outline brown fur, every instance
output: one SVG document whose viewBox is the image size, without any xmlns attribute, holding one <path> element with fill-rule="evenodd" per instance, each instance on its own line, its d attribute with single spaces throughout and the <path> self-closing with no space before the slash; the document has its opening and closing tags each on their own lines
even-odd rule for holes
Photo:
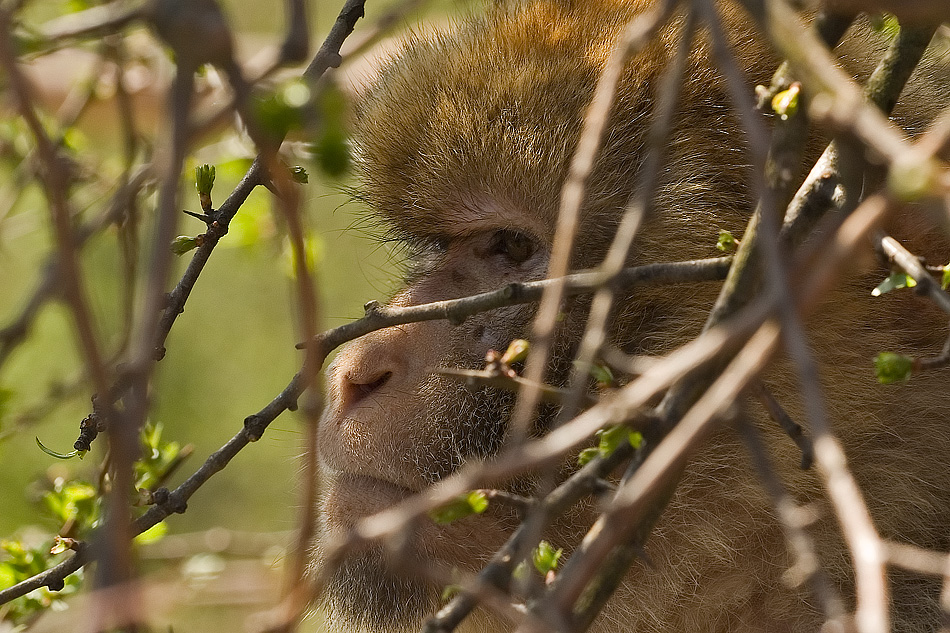
<svg viewBox="0 0 950 633">
<path fill-rule="evenodd" d="M 395 236 L 409 243 L 413 257 L 407 287 L 392 300 L 398 306 L 463 296 L 544 275 L 562 182 L 579 133 L 582 116 L 615 34 L 646 2 L 577 2 L 541 0 L 500 5 L 448 32 L 413 38 L 384 70 L 359 108 L 357 140 L 363 196 Z M 322 507 L 325 527 L 330 533 L 447 475 L 467 459 L 491 456 L 501 443 L 512 397 L 487 390 L 473 393 L 428 371 L 437 366 L 479 367 L 486 352 L 526 333 L 534 308 L 512 307 L 471 318 L 456 328 L 445 322 L 418 323 L 373 333 L 345 347 L 329 371 L 330 405 L 321 426 L 320 446 L 328 484 Z M 832 416 L 883 535 L 941 550 L 950 546 L 949 395 L 943 387 L 945 373 L 920 374 L 909 385 L 884 387 L 875 383 L 870 360 L 884 349 L 925 356 L 940 350 L 946 321 L 927 301 L 905 292 L 872 299 L 868 292 L 887 272 L 878 264 L 836 290 L 812 323 L 812 341 L 822 364 Z M 724 430 L 694 461 L 646 547 L 656 569 L 638 563 L 597 625 L 603 631 L 814 631 L 821 624 L 809 594 L 786 587 L 781 577 L 790 564 L 778 523 L 734 433 Z M 653 215 L 638 240 L 634 262 L 669 261 L 716 255 L 713 245 L 721 227 L 740 235 L 753 205 L 748 183 L 749 162 L 731 107 L 703 40 L 692 56 Z M 606 143 L 589 186 L 575 267 L 593 266 L 601 259 L 639 169 L 657 79 L 674 47 L 678 26 L 673 26 L 630 63 L 621 84 Z M 377 631 L 416 626 L 438 590 L 387 568 L 382 552 L 358 555 L 339 576 L 330 603 L 331 618 Z M 639 290 L 618 308 L 615 338 L 628 352 L 660 354 L 696 335 L 718 289 L 713 285 Z M 409 549 L 428 560 L 477 570 L 515 525 L 504 511 L 494 511 L 444 527 L 424 526 Z M 849 592 L 849 562 L 814 473 L 798 471 L 799 452 L 787 437 L 763 423 L 774 460 L 800 502 L 817 504 L 821 517 L 812 530 L 836 583 Z M 937 584 L 894 574 L 895 630 L 918 633 L 935 628 Z M 775 65 L 752 31 L 730 17 L 730 37 L 751 84 L 766 82 Z M 507 260 L 496 242 L 500 229 L 532 236 L 540 248 L 524 263 Z M 582 328 L 584 300 L 568 311 L 555 379 L 569 366 L 572 335 Z M 768 382 L 791 411 L 801 410 L 791 373 L 778 368 Z M 577 542 L 589 515 L 553 535 L 566 547 Z M 929 240 L 934 262 L 947 260 L 946 240 Z"/>
</svg>

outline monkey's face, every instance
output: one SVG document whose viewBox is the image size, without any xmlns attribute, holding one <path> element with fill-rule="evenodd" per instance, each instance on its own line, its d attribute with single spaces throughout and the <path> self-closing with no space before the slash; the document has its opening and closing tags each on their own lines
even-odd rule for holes
<svg viewBox="0 0 950 633">
<path fill-rule="evenodd" d="M 631 7 L 588 11 L 584 6 L 552 2 L 499 4 L 484 20 L 467 23 L 451 34 L 414 41 L 386 68 L 359 106 L 356 137 L 361 196 L 385 225 L 414 252 L 405 288 L 392 299 L 394 307 L 462 297 L 545 276 L 561 190 L 598 74 L 610 51 L 612 35 L 629 20 Z M 526 337 L 535 306 L 515 306 L 472 316 L 459 326 L 436 320 L 375 331 L 345 347 L 329 370 L 329 404 L 320 428 L 319 449 L 323 465 L 322 520 L 326 533 L 344 531 L 362 517 L 388 507 L 455 471 L 465 461 L 495 455 L 504 438 L 514 396 L 499 390 L 470 390 L 459 382 L 431 371 L 440 367 L 481 369 L 488 349 L 504 350 L 512 339 Z M 654 78 L 667 61 L 662 43 L 643 64 L 632 64 L 621 90 L 603 150 L 589 181 L 572 264 L 575 269 L 593 266 L 603 257 L 639 169 Z M 714 156 L 700 161 L 690 137 L 683 134 L 670 153 L 688 154 L 695 176 L 670 175 L 668 188 L 690 198 L 663 205 L 666 230 L 650 232 L 678 238 L 641 242 L 634 256 L 654 262 L 697 257 L 703 250 L 688 233 L 676 228 L 698 222 L 709 208 L 719 213 L 745 205 L 733 189 L 699 207 L 693 198 L 745 173 L 726 131 L 710 141 L 709 122 L 722 119 L 705 87 L 697 119 L 705 123 L 703 144 Z M 330 592 L 331 607 L 376 632 L 421 616 L 437 595 L 432 584 L 413 579 L 413 567 L 401 562 L 397 573 L 387 567 L 385 553 L 375 550 L 351 556 L 340 571 Z M 486 513 L 444 526 L 418 525 L 405 544 L 410 552 L 449 575 L 452 566 L 475 570 L 503 543 L 516 521 L 492 505 Z M 585 318 L 582 299 L 566 304 L 546 380 L 557 383 L 567 373 Z M 674 330 L 685 329 L 672 312 L 688 302 L 676 297 L 662 310 L 644 310 L 625 302 L 625 349 L 637 347 L 637 340 L 656 340 L 656 322 L 666 320 Z M 643 326 L 644 314 L 652 315 L 650 327 Z"/>
<path fill-rule="evenodd" d="M 523 335 L 532 315 L 532 308 L 513 307 L 470 318 L 457 327 L 440 320 L 416 323 L 376 331 L 344 347 L 329 370 L 329 405 L 320 427 L 319 444 L 325 487 L 322 509 L 324 528 L 330 533 L 345 530 L 361 517 L 381 510 L 421 490 L 457 469 L 464 461 L 494 455 L 503 439 L 513 395 L 495 390 L 466 388 L 462 382 L 432 372 L 438 368 L 482 368 L 488 349 L 503 350 L 512 339 Z M 511 282 L 541 278 L 546 270 L 548 248 L 525 226 L 513 225 L 504 214 L 487 207 L 478 218 L 469 211 L 455 222 L 457 233 L 442 235 L 417 249 L 407 287 L 392 300 L 391 306 L 404 306 L 460 297 L 496 288 Z M 390 617 L 407 609 L 416 612 L 428 606 L 426 582 L 412 582 L 413 570 L 402 567 L 399 575 L 388 573 L 380 551 L 357 553 L 338 574 L 334 602 L 352 618 L 372 623 L 377 616 Z M 427 562 L 441 564 L 446 572 L 453 567 L 474 568 L 503 543 L 511 524 L 507 515 L 494 511 L 485 516 L 474 517 L 443 526 L 428 522 L 407 539 L 410 551 Z"/>
</svg>

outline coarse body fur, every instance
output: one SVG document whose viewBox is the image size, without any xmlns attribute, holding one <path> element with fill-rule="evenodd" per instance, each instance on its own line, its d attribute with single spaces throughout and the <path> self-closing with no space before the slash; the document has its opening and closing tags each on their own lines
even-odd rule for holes
<svg viewBox="0 0 950 633">
<path fill-rule="evenodd" d="M 391 302 L 401 306 L 463 296 L 545 276 L 561 189 L 593 89 L 620 29 L 650 2 L 542 1 L 500 4 L 452 29 L 413 38 L 381 72 L 359 106 L 356 135 L 362 196 L 412 255 L 405 288 Z M 448 475 L 466 460 L 493 456 L 504 439 L 513 396 L 486 389 L 474 392 L 429 370 L 440 366 L 481 368 L 487 349 L 504 349 L 511 339 L 526 336 L 535 308 L 518 306 L 471 317 L 458 327 L 437 320 L 378 331 L 347 345 L 329 370 L 330 403 L 319 434 L 327 490 L 321 507 L 324 529 L 332 534 Z M 873 299 L 869 292 L 888 272 L 869 252 L 809 322 L 810 339 L 822 368 L 831 416 L 880 533 L 888 538 L 945 551 L 950 545 L 950 400 L 945 371 L 924 372 L 905 385 L 881 387 L 874 378 L 871 359 L 882 350 L 922 356 L 938 353 L 946 334 L 946 318 L 924 299 L 905 291 Z M 781 529 L 736 433 L 725 427 L 695 458 L 645 547 L 652 565 L 638 561 L 594 628 L 605 631 L 767 632 L 817 631 L 822 621 L 806 587 L 790 587 L 784 576 L 791 563 Z M 711 257 L 720 228 L 740 235 L 754 206 L 748 157 L 740 128 L 702 33 L 691 55 L 652 214 L 641 231 L 630 264 Z M 600 156 L 588 185 L 573 268 L 591 267 L 601 261 L 641 166 L 659 78 L 671 58 L 683 20 L 676 20 L 626 66 Z M 437 604 L 438 588 L 407 569 L 391 569 L 383 552 L 371 551 L 353 556 L 338 573 L 327 604 L 332 624 L 347 630 L 412 631 Z M 663 354 L 698 334 L 719 289 L 714 283 L 637 290 L 619 301 L 612 333 L 614 342 L 628 353 Z M 808 504 L 817 517 L 810 527 L 823 564 L 846 597 L 852 593 L 849 558 L 816 474 L 798 469 L 800 450 L 762 415 L 762 429 L 777 468 L 799 503 Z M 515 516 L 496 509 L 446 526 L 422 525 L 406 548 L 425 562 L 477 570 L 513 530 Z M 937 628 L 939 583 L 895 572 L 890 575 L 896 631 L 918 633 Z M 742 19 L 728 17 L 729 39 L 751 86 L 767 82 L 777 62 Z M 567 303 L 551 380 L 564 380 L 583 323 L 586 299 Z M 913 239 L 916 251 L 942 263 L 950 254 L 946 238 L 926 223 L 901 217 L 893 231 Z M 779 363 L 765 381 L 797 419 L 801 408 L 793 372 Z M 593 515 L 582 509 L 553 527 L 550 539 L 570 550 L 589 526 Z M 495 627 L 491 620 L 475 620 L 474 631 Z M 530 491 L 530 480 L 513 484 Z M 925 97 L 907 105 L 913 112 Z"/>
</svg>

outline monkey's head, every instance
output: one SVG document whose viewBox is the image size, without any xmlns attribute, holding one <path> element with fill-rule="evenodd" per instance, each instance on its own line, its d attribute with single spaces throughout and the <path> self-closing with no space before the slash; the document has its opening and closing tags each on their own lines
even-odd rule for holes
<svg viewBox="0 0 950 633">
<path fill-rule="evenodd" d="M 619 30 L 635 13 L 630 4 L 537 2 L 497 8 L 451 32 L 412 39 L 383 71 L 358 107 L 356 138 L 362 195 L 389 232 L 406 246 L 410 261 L 404 287 L 390 305 L 403 306 L 461 297 L 545 277 L 563 183 L 595 85 Z M 431 320 L 377 331 L 345 346 L 329 370 L 329 406 L 320 427 L 319 449 L 324 469 L 323 525 L 331 533 L 419 491 L 456 470 L 465 461 L 493 456 L 504 440 L 513 399 L 510 393 L 486 388 L 474 390 L 431 371 L 441 367 L 481 369 L 488 349 L 504 350 L 512 339 L 526 336 L 536 308 L 517 305 L 470 317 L 460 325 Z M 637 261 L 672 261 L 712 255 L 719 228 L 741 231 L 749 206 L 744 184 L 747 170 L 717 78 L 699 52 L 690 59 L 692 84 L 684 89 L 697 106 L 680 118 L 670 149 L 671 161 L 684 167 L 664 175 L 659 187 L 658 209 L 634 255 Z M 665 32 L 626 70 L 601 155 L 588 185 L 573 267 L 580 270 L 601 261 L 640 169 L 649 114 L 674 35 Z M 418 617 L 433 605 L 436 590 L 423 580 L 389 568 L 382 552 L 370 551 L 351 557 L 337 575 L 330 602 L 341 613 L 378 631 Z M 408 547 L 418 556 L 445 566 L 477 569 L 503 542 L 516 522 L 497 510 L 445 526 L 421 525 Z M 615 327 L 624 346 L 664 352 L 670 344 L 659 333 L 697 331 L 696 301 L 680 297 L 643 299 Z M 584 317 L 567 305 L 549 378 L 556 381 L 565 377 Z"/>
</svg>

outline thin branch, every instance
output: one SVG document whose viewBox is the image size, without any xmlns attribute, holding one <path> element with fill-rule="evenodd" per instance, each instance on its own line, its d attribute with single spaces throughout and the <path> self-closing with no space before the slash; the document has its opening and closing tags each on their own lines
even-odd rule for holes
<svg viewBox="0 0 950 633">
<path fill-rule="evenodd" d="M 536 535 L 555 517 L 560 515 L 580 499 L 599 492 L 598 483 L 629 456 L 630 451 L 622 447 L 606 458 L 596 457 L 551 492 L 541 502 L 536 502 L 528 519 L 509 538 L 477 576 L 477 582 L 503 589 L 509 586 L 512 571 L 520 558 L 519 553 L 526 548 L 534 547 L 537 543 Z M 478 604 L 477 597 L 467 592 L 461 592 L 424 624 L 423 633 L 432 633 L 454 630 Z"/>
<path fill-rule="evenodd" d="M 801 451 L 801 460 L 800 469 L 805 470 L 811 468 L 814 460 L 814 450 L 811 440 L 804 432 L 801 426 L 794 421 L 762 381 L 757 381 L 752 384 L 752 391 L 766 409 L 769 415 L 795 443 Z"/>
<path fill-rule="evenodd" d="M 329 68 L 338 68 L 342 60 L 340 49 L 343 43 L 352 32 L 357 21 L 364 16 L 364 10 L 365 0 L 347 0 L 339 14 L 328 36 L 303 74 L 303 79 L 313 86 Z"/>
<path fill-rule="evenodd" d="M 363 544 L 401 533 L 409 523 L 473 488 L 488 487 L 524 472 L 558 463 L 563 455 L 580 447 L 601 427 L 622 422 L 687 373 L 713 360 L 723 351 L 745 340 L 767 317 L 769 305 L 763 302 L 752 306 L 726 323 L 712 329 L 657 362 L 653 369 L 571 421 L 540 439 L 505 452 L 493 461 L 465 466 L 453 476 L 443 480 L 427 491 L 424 497 L 412 497 L 388 509 L 364 519 L 350 532 L 329 547 L 324 567 L 314 579 L 313 590 L 319 592 L 333 569 L 350 550 Z M 243 428 L 176 489 L 165 494 L 161 489 L 155 492 L 156 503 L 133 522 L 132 534 L 140 534 L 172 514 L 186 512 L 189 498 L 216 473 L 221 471 L 249 443 L 259 440 L 270 423 L 285 410 L 293 410 L 304 387 L 299 372 L 274 399 L 258 412 L 247 417 Z M 347 341 L 379 328 L 421 319 L 451 318 L 446 301 L 406 309 L 390 322 L 373 315 L 363 318 L 359 327 L 348 324 L 329 331 L 312 343 L 321 345 L 325 354 Z M 724 259 L 684 262 L 682 267 L 668 264 L 632 268 L 623 276 L 632 278 L 677 272 L 679 281 L 694 279 L 698 271 L 704 275 L 714 269 L 719 276 L 727 267 Z M 829 283 L 835 269 L 833 265 L 817 271 L 806 287 L 817 291 Z M 573 281 L 600 282 L 593 273 L 578 273 Z M 825 258 L 836 256 L 835 264 L 843 258 L 838 249 L 822 249 Z M 26 594 L 10 589 L 1 594 L 7 601 Z M 867 229 L 845 230 L 844 236 L 863 236 Z M 869 221 L 876 220 L 886 207 L 880 206 Z M 70 573 L 89 561 L 84 558 Z M 65 563 L 53 569 L 62 570 Z"/>
<path fill-rule="evenodd" d="M 299 349 L 307 345 L 320 346 L 325 354 L 345 342 L 381 328 L 421 321 L 444 319 L 456 325 L 461 324 L 468 317 L 478 313 L 502 307 L 534 302 L 540 300 L 546 288 L 558 283 L 563 285 L 565 297 L 584 293 L 606 284 L 611 284 L 618 288 L 628 288 L 641 283 L 683 283 L 722 280 L 730 267 L 731 257 L 643 265 L 628 268 L 615 277 L 596 272 L 581 272 L 568 275 L 562 279 L 548 279 L 532 282 L 513 283 L 497 290 L 461 298 L 398 308 L 381 306 L 375 300 L 366 304 L 366 315 L 360 319 L 323 333 L 308 343 L 297 344 Z"/>
</svg>

